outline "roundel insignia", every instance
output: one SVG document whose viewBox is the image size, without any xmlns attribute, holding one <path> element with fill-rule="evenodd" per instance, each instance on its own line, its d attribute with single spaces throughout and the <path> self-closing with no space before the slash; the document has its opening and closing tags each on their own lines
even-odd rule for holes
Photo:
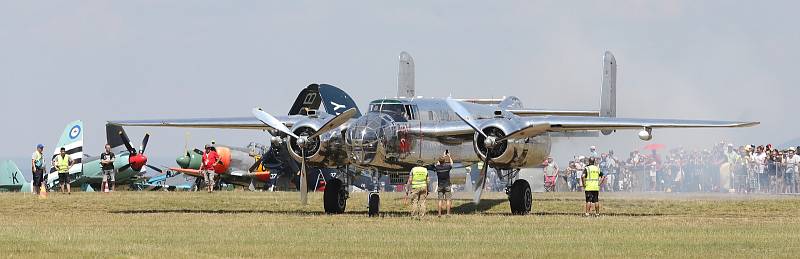
<svg viewBox="0 0 800 259">
<path fill-rule="evenodd" d="M 71 129 L 69 135 L 70 139 L 74 139 L 78 137 L 80 135 L 81 131 L 81 127 L 78 125 L 74 125 Z"/>
</svg>

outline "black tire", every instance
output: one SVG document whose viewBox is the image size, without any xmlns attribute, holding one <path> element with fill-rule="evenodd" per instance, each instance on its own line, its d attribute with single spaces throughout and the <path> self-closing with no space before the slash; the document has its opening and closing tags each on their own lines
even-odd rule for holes
<svg viewBox="0 0 800 259">
<path fill-rule="evenodd" d="M 342 181 L 338 179 L 332 179 L 327 182 L 323 196 L 324 204 L 324 209 L 326 213 L 331 214 L 340 214 L 345 212 L 346 206 L 347 194 L 343 185 Z"/>
<path fill-rule="evenodd" d="M 523 180 L 516 180 L 512 185 L 510 194 L 509 195 L 509 200 L 511 208 L 512 215 L 526 215 L 530 213 L 532 204 L 532 195 L 530 186 L 527 181 Z"/>
<path fill-rule="evenodd" d="M 369 217 L 373 217 L 378 216 L 379 212 L 380 202 L 380 197 L 378 193 L 371 193 L 369 197 L 369 202 L 368 215 Z"/>
</svg>

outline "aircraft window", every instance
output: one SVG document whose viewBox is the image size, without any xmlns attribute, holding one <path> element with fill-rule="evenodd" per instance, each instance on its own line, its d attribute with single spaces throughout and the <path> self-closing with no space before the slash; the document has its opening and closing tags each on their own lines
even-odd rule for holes
<svg viewBox="0 0 800 259">
<path fill-rule="evenodd" d="M 432 111 L 428 111 L 428 116 L 429 120 L 433 121 L 434 119 L 434 112 Z"/>
<path fill-rule="evenodd" d="M 416 118 L 416 114 L 415 109 L 416 108 L 411 105 L 405 105 L 406 117 L 406 119 L 411 120 L 415 120 Z"/>
<path fill-rule="evenodd" d="M 393 112 L 399 114 L 404 114 L 405 110 L 404 105 L 400 104 L 387 104 L 383 103 L 385 104 L 371 104 L 370 107 L 370 111 L 379 112 Z"/>
<path fill-rule="evenodd" d="M 384 104 L 381 109 L 382 112 L 393 112 L 398 114 L 402 114 L 404 113 L 404 109 L 403 105 L 399 104 Z"/>
</svg>

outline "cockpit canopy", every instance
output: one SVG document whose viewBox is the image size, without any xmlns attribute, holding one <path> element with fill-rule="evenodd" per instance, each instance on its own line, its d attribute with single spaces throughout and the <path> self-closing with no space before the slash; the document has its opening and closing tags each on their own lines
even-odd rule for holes
<svg viewBox="0 0 800 259">
<path fill-rule="evenodd" d="M 399 122 L 404 122 L 410 120 L 416 119 L 416 106 L 410 105 L 398 100 L 386 99 L 381 100 L 377 100 L 370 103 L 369 110 L 370 113 L 383 113 L 391 116 L 394 121 Z"/>
</svg>

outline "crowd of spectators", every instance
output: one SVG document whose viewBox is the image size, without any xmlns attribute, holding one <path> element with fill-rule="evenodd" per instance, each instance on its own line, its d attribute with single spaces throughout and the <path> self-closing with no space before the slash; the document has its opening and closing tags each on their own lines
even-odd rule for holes
<svg viewBox="0 0 800 259">
<path fill-rule="evenodd" d="M 737 145 L 721 142 L 708 149 L 700 150 L 690 150 L 682 148 L 668 149 L 662 145 L 651 145 L 642 152 L 637 150 L 628 153 L 627 157 L 620 157 L 612 150 L 600 154 L 594 146 L 589 148 L 589 152 L 584 155 L 575 155 L 566 168 L 557 170 L 558 176 L 555 190 L 582 191 L 580 184 L 580 177 L 590 157 L 596 157 L 602 172 L 606 175 L 606 179 L 602 184 L 602 191 L 696 192 L 778 193 L 796 193 L 798 189 L 798 167 L 800 156 L 796 154 L 797 146 L 779 149 L 769 145 Z M 545 163 L 545 168 L 556 167 L 551 160 Z"/>
</svg>

